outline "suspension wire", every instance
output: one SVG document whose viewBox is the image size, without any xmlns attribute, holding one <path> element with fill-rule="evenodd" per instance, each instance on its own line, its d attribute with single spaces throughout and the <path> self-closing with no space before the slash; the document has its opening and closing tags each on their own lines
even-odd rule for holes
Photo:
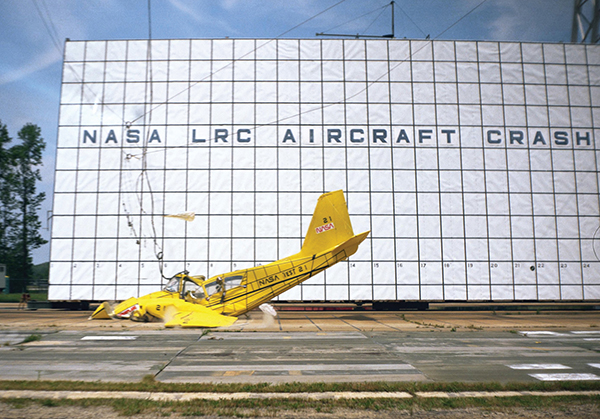
<svg viewBox="0 0 600 419">
<path fill-rule="evenodd" d="M 434 39 L 438 39 L 439 38 L 444 34 L 451 29 L 468 16 L 481 6 L 489 0 L 484 0 L 474 7 L 468 12 L 451 25 L 443 31 L 437 35 Z"/>
<path fill-rule="evenodd" d="M 236 60 L 216 70 L 202 79 L 190 85 L 185 89 L 170 97 L 166 101 L 153 106 L 152 48 L 151 0 L 147 1 L 148 18 L 147 77 L 146 87 L 149 91 L 149 100 L 147 104 L 150 108 L 132 121 L 126 123 L 127 127 L 142 118 L 148 117 L 148 131 L 141 150 L 141 172 L 139 178 L 142 193 L 138 197 L 140 208 L 140 234 L 139 238 L 141 246 L 142 233 L 141 228 L 143 208 L 143 185 L 146 184 L 151 199 L 151 223 L 153 236 L 154 252 L 159 264 L 159 268 L 162 278 L 169 279 L 164 276 L 163 265 L 163 254 L 162 249 L 158 242 L 154 217 L 154 192 L 148 176 L 147 155 L 161 150 L 148 151 L 148 144 L 152 120 L 152 112 L 159 107 L 166 105 L 173 99 L 189 90 L 194 86 L 232 65 Z M 362 90 L 349 97 L 337 102 L 319 106 L 315 108 L 265 124 L 256 125 L 254 129 L 264 126 L 276 125 L 288 119 L 297 117 L 305 113 L 327 108 L 347 101 L 369 89 L 372 85 L 388 75 L 393 70 L 407 61 L 415 54 L 427 46 L 425 45 L 413 52 L 405 59 L 401 61 L 379 77 L 371 82 Z M 258 50 L 346 1 L 340 0 L 338 2 L 287 30 L 250 51 L 237 59 L 242 59 Z M 49 26 L 37 2 L 37 0 L 32 0 L 57 50 L 62 53 L 58 39 L 56 28 L 53 24 L 45 4 L 47 16 L 50 22 Z M 483 0 L 433 39 L 438 39 L 481 6 L 489 0 Z M 382 9 L 380 13 L 366 30 L 377 20 L 389 5 L 385 5 L 360 17 L 370 14 Z M 72 66 L 67 64 L 81 83 L 85 85 Z M 128 222 L 135 236 L 137 236 L 133 223 Z M 131 154 L 127 154 L 126 160 L 137 156 Z M 108 106 L 104 106 L 116 115 L 118 114 Z M 188 145 L 173 147 L 182 149 Z M 125 207 L 128 220 L 130 215 Z M 408 17 L 402 9 L 400 10 Z M 119 115 L 120 120 L 124 119 Z"/>
<path fill-rule="evenodd" d="M 60 47 L 59 37 L 57 31 L 50 14 L 47 6 L 43 0 L 39 0 L 44 8 L 45 16 L 37 0 L 33 0 L 34 5 L 50 37 L 51 40 L 58 51 L 62 56 L 62 50 Z"/>
<path fill-rule="evenodd" d="M 199 83 L 209 77 L 233 64 L 233 61 L 173 96 L 168 98 L 166 102 L 153 106 L 153 89 L 152 66 L 152 30 L 151 7 L 151 0 L 148 0 L 147 4 L 148 16 L 148 26 L 147 67 L 146 88 L 150 90 L 149 110 L 145 112 L 137 118 L 127 124 L 131 124 L 147 116 L 147 135 L 143 142 L 141 159 L 142 169 L 139 177 L 142 190 L 142 195 L 138 197 L 141 213 L 145 213 L 143 206 L 143 189 L 144 183 L 147 187 L 150 195 L 151 203 L 151 224 L 153 236 L 154 252 L 159 262 L 159 268 L 162 278 L 167 279 L 164 275 L 164 265 L 162 248 L 158 242 L 158 237 L 154 220 L 154 199 L 153 190 L 147 170 L 148 140 L 149 142 L 152 120 L 152 111 L 160 106 L 168 104 L 172 99 L 188 91 L 193 86 Z M 347 0 L 341 0 L 315 15 L 307 19 L 277 36 L 279 38 Z M 272 39 L 239 58 L 240 59 L 251 54 L 259 48 L 263 47 L 275 39 Z M 142 233 L 141 224 L 143 219 L 140 217 L 140 236 L 139 240 L 141 245 Z"/>
<path fill-rule="evenodd" d="M 174 95 L 167 98 L 165 102 L 161 102 L 154 107 L 150 109 L 150 111 L 154 110 L 169 103 L 173 99 L 185 93 L 198 84 L 208 79 L 219 72 L 231 66 L 236 62 L 252 54 L 261 48 L 262 48 L 301 26 L 348 0 L 339 0 L 338 2 L 318 13 L 287 30 L 278 35 L 274 38 L 269 39 L 268 41 L 262 44 L 236 59 L 233 60 L 227 64 L 209 74 L 203 78 L 191 84 L 186 88 Z M 130 121 L 133 123 L 144 117 L 145 113 Z"/>
<path fill-rule="evenodd" d="M 422 34 L 424 36 L 428 36 L 406 12 L 399 4 L 397 1 L 396 5 L 401 11 L 409 20 Z"/>
<path fill-rule="evenodd" d="M 49 8 L 44 0 L 32 0 L 33 3 L 52 42 L 60 55 L 64 57 L 64 51 L 61 46 L 60 37 L 52 19 Z M 82 84 L 85 94 L 86 90 L 94 97 L 96 103 L 98 103 L 98 97 L 89 85 L 85 84 L 73 65 L 68 62 L 64 62 L 64 66 L 70 69 L 73 76 L 76 81 Z M 123 121 L 122 116 L 111 107 L 103 104 L 103 107 L 115 115 L 119 120 Z M 38 3 L 40 1 L 44 10 L 42 12 L 42 9 Z"/>
<path fill-rule="evenodd" d="M 345 2 L 347 0 L 341 0 L 336 3 L 313 16 L 305 20 L 288 30 L 284 32 L 279 35 L 274 39 L 272 39 L 268 42 L 271 42 L 278 38 L 279 38 L 294 30 L 303 25 L 316 18 L 317 17 Z"/>
<path fill-rule="evenodd" d="M 330 32 L 336 29 L 345 25 L 353 22 L 361 18 L 386 8 L 390 5 L 386 3 L 386 5 L 379 7 L 361 15 L 355 18 L 335 26 L 324 31 L 322 32 L 326 33 Z"/>
<path fill-rule="evenodd" d="M 326 109 L 332 106 L 341 104 L 365 92 L 373 85 L 389 75 L 394 70 L 408 61 L 419 52 L 425 48 L 435 40 L 439 39 L 441 36 L 454 26 L 489 0 L 482 0 L 480 3 L 471 9 L 464 15 L 434 38 L 430 40 L 424 41 L 421 47 L 411 52 L 405 59 L 401 60 L 395 65 L 391 67 L 379 77 L 371 82 L 363 89 L 350 96 L 347 96 L 338 101 L 323 105 L 320 105 L 311 109 L 267 123 L 261 124 L 255 124 L 255 128 L 249 128 L 250 131 L 263 127 L 277 125 L 289 119 L 295 118 L 309 112 L 313 112 L 317 110 Z M 187 148 L 189 145 L 183 145 L 179 146 L 173 146 L 172 149 Z M 216 138 L 214 137 L 207 138 L 207 142 L 211 142 Z M 153 153 L 161 151 L 159 149 L 155 151 L 148 151 L 148 153 Z"/>
<path fill-rule="evenodd" d="M 320 12 L 305 20 L 284 32 L 264 43 L 238 58 L 237 61 L 252 54 L 261 48 L 312 20 L 330 10 L 345 2 L 347 0 L 341 0 Z M 192 84 L 185 89 L 168 98 L 165 102 L 160 103 L 153 107 L 150 104 L 150 109 L 135 119 L 125 123 L 129 126 L 140 119 L 144 117 L 147 113 L 167 104 L 173 99 L 186 92 L 193 87 L 209 78 L 220 71 L 232 65 L 235 61 L 234 59 L 232 62 L 216 70 L 202 79 Z M 489 0 L 483 0 L 459 19 L 435 37 L 434 39 L 438 39 L 445 33 Z M 52 33 L 41 12 L 37 4 L 37 0 L 33 0 L 45 26 L 52 38 Z M 371 85 L 370 83 L 366 88 L 356 94 L 341 101 L 328 105 L 320 107 L 325 108 L 337 104 L 360 94 L 369 88 Z M 148 0 L 149 32 L 149 37 L 151 37 L 151 8 Z M 109 106 L 104 106 L 116 116 L 124 122 L 123 118 L 119 115 Z M 76 78 L 83 83 L 74 68 L 69 64 L 67 64 L 72 70 Z M 287 119 L 287 118 L 270 123 L 261 125 L 264 126 L 276 124 L 280 121 Z M 390 69 L 391 71 L 411 57 L 409 57 Z M 401 11 L 418 27 L 414 21 L 400 8 Z M 379 10 L 378 8 L 362 16 L 361 17 Z M 62 52 L 56 41 L 55 45 L 60 52 Z M 306 112 L 302 112 L 292 117 L 301 115 Z M 187 147 L 188 146 L 179 146 L 175 148 Z M 129 153 L 126 157 L 132 157 Z M 313 111 L 319 108 L 316 108 L 309 111 Z M 381 7 L 384 9 L 387 5 Z M 382 77 L 387 75 L 386 72 Z M 147 151 L 142 153 L 148 154 Z M 420 28 L 418 29 L 424 34 Z"/>
<path fill-rule="evenodd" d="M 142 195 L 140 197 L 140 227 L 142 222 L 142 213 L 146 213 L 143 207 L 143 189 L 145 183 L 150 196 L 150 220 L 152 231 L 153 249 L 159 265 L 159 270 L 162 278 L 167 279 L 164 275 L 164 269 L 163 250 L 161 246 L 158 242 L 158 236 L 156 230 L 154 192 L 148 173 L 148 159 L 147 155 L 152 123 L 153 85 L 153 69 L 152 46 L 152 25 L 151 0 L 147 0 L 148 20 L 147 64 L 146 85 L 147 95 L 149 90 L 149 99 L 147 103 L 150 108 L 147 121 L 147 130 L 146 135 L 143 141 L 142 157 L 141 162 L 142 167 L 140 175 L 140 187 Z"/>
<path fill-rule="evenodd" d="M 151 41 L 152 39 L 152 26 L 151 7 L 151 0 L 148 0 L 147 5 L 148 25 L 148 40 Z"/>
<path fill-rule="evenodd" d="M 150 95 L 149 99 L 146 103 L 149 109 L 145 110 L 143 114 L 133 120 L 126 123 L 128 127 L 135 122 L 142 118 L 146 119 L 147 132 L 143 142 L 141 153 L 141 170 L 138 180 L 141 194 L 137 194 L 140 208 L 140 232 L 137 244 L 142 245 L 142 214 L 147 213 L 144 209 L 143 204 L 143 188 L 146 186 L 150 196 L 150 219 L 151 223 L 154 252 L 159 264 L 159 270 L 163 279 L 170 279 L 164 276 L 164 256 L 162 247 L 158 242 L 158 236 L 155 223 L 154 192 L 148 174 L 147 156 L 149 155 L 148 147 L 152 123 L 152 112 L 159 107 L 167 104 L 174 98 L 186 92 L 195 85 L 205 80 L 220 71 L 232 65 L 234 61 L 218 69 L 185 89 L 170 97 L 164 102 L 154 106 L 153 95 L 152 48 L 152 33 L 151 0 L 147 0 L 148 20 L 148 31 L 147 54 L 146 92 Z M 255 48 L 242 56 L 238 60 L 243 58 L 297 28 L 342 3 L 347 0 L 340 0 L 340 1 L 282 33 L 275 38 L 268 41 Z M 128 220 L 128 224 L 131 228 L 134 236 L 138 236 L 132 222 L 129 220 L 130 215 L 125 207 Z M 136 156 L 128 153 L 124 156 L 128 160 Z"/>
<path fill-rule="evenodd" d="M 366 29 L 364 29 L 362 33 L 366 33 L 371 26 L 377 21 L 386 10 L 385 9 L 391 4 L 387 4 L 389 5 L 384 6 L 381 11 L 373 21 L 368 25 Z"/>
<path fill-rule="evenodd" d="M 164 275 L 163 249 L 158 240 L 155 221 L 155 207 L 154 192 L 148 172 L 148 143 L 150 138 L 152 122 L 153 84 L 152 34 L 152 25 L 151 0 L 147 0 L 148 26 L 148 36 L 146 54 L 146 63 L 145 106 L 151 109 L 143 114 L 148 119 L 145 124 L 148 128 L 142 141 L 141 156 L 135 156 L 128 153 L 125 157 L 126 160 L 130 160 L 135 157 L 140 159 L 140 173 L 136 181 L 132 185 L 136 195 L 139 207 L 139 235 L 135 228 L 130 212 L 127 208 L 127 205 L 123 201 L 123 208 L 128 220 L 128 224 L 139 246 L 143 245 L 144 232 L 143 227 L 144 214 L 148 214 L 144 207 L 144 188 L 148 191 L 150 203 L 150 214 L 149 212 L 151 231 L 151 236 L 154 254 L 158 262 L 159 271 L 163 279 L 167 279 Z M 130 126 L 130 122 L 125 125 Z"/>
<path fill-rule="evenodd" d="M 597 260 L 600 261 L 600 258 L 596 250 L 596 248 L 595 244 L 598 240 L 598 236 L 597 238 L 598 233 L 600 230 L 600 225 L 595 231 L 592 238 L 592 249 Z"/>
</svg>

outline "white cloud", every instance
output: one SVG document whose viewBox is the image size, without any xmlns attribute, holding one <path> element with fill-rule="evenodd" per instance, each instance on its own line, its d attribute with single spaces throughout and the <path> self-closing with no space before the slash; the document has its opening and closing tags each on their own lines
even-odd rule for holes
<svg viewBox="0 0 600 419">
<path fill-rule="evenodd" d="M 198 10 L 194 7 L 186 4 L 180 0 L 168 0 L 170 4 L 196 22 L 205 25 L 216 25 L 232 34 L 237 34 L 240 32 L 237 30 L 224 20 L 216 17 L 210 13 L 208 9 L 201 11 Z M 196 6 L 198 3 L 194 3 Z"/>
<path fill-rule="evenodd" d="M 21 80 L 34 73 L 47 68 L 56 63 L 62 60 L 62 56 L 56 49 L 48 49 L 42 54 L 34 57 L 32 61 L 18 68 L 16 68 L 0 75 L 0 85 L 6 84 Z"/>
<path fill-rule="evenodd" d="M 553 41 L 552 37 L 559 31 L 569 33 L 572 15 L 572 6 L 561 0 L 542 1 L 538 0 L 525 2 L 521 0 L 506 0 L 495 3 L 495 14 L 491 14 L 490 24 L 487 39 L 502 40 L 531 41 Z"/>
<path fill-rule="evenodd" d="M 187 15 L 195 21 L 199 23 L 209 23 L 210 21 L 205 15 L 198 12 L 191 7 L 185 4 L 179 0 L 169 0 L 169 3 L 175 8 Z"/>
<path fill-rule="evenodd" d="M 306 0 L 298 2 L 294 2 L 275 0 L 250 1 L 238 0 L 224 0 L 217 2 L 195 2 L 187 0 L 168 0 L 169 5 L 180 12 L 188 19 L 212 32 L 218 29 L 230 36 L 259 37 L 276 37 L 285 30 L 291 28 L 329 8 L 332 4 L 328 1 L 326 5 L 320 0 Z M 286 36 L 296 35 L 307 29 L 311 34 L 315 29 L 323 30 L 339 21 L 348 20 L 357 15 L 356 5 L 352 6 L 350 2 L 346 2 L 313 19 L 309 22 Z"/>
<path fill-rule="evenodd" d="M 509 40 L 514 39 L 519 36 L 522 32 L 523 17 L 527 18 L 527 13 L 525 13 L 523 2 L 516 2 L 513 0 L 507 0 L 499 5 L 499 12 L 490 24 L 490 38 L 501 40 Z"/>
</svg>

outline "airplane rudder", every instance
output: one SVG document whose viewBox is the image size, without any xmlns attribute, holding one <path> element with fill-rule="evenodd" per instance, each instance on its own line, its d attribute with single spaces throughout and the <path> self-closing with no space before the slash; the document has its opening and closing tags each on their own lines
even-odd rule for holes
<svg viewBox="0 0 600 419">
<path fill-rule="evenodd" d="M 342 190 L 322 194 L 318 199 L 302 250 L 305 253 L 316 253 L 336 245 L 353 236 L 352 228 L 344 195 Z"/>
<path fill-rule="evenodd" d="M 339 241 L 352 237 L 354 235 L 350 219 L 347 205 L 344 194 L 342 190 L 338 190 L 330 193 L 327 200 L 328 204 L 327 210 L 329 213 L 330 220 L 334 225 Z"/>
</svg>

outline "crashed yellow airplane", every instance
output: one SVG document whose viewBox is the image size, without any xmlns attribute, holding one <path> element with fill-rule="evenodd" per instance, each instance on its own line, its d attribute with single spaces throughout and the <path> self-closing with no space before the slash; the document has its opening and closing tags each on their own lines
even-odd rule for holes
<svg viewBox="0 0 600 419">
<path fill-rule="evenodd" d="M 210 327 L 229 326 L 235 322 L 239 316 L 267 302 L 282 293 L 354 254 L 370 231 L 354 235 L 343 193 L 339 190 L 321 195 L 318 200 L 309 228 L 300 252 L 289 257 L 264 265 L 223 274 L 206 279 L 202 276 L 191 276 L 186 273 L 179 273 L 171 279 L 162 291 L 155 292 L 139 298 L 131 298 L 113 307 L 107 302 L 103 303 L 92 315 L 91 319 L 101 319 L 112 318 L 145 321 L 163 320 L 166 327 Z"/>
</svg>

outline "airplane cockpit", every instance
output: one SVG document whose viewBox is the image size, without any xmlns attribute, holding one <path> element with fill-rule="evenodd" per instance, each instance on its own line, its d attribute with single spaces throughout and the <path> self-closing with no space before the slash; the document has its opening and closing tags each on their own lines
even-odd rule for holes
<svg viewBox="0 0 600 419">
<path fill-rule="evenodd" d="M 221 276 L 207 280 L 202 283 L 203 289 L 206 290 L 207 300 L 209 300 L 214 295 L 220 293 L 222 298 L 225 296 L 226 292 L 236 287 L 245 286 L 241 284 L 244 277 L 241 275 L 231 275 L 223 277 Z M 203 294 L 203 296 L 198 298 L 205 298 Z"/>
<path fill-rule="evenodd" d="M 178 275 L 170 279 L 169 281 L 163 289 L 163 290 L 168 292 L 175 293 L 179 292 L 179 286 L 181 281 L 181 277 Z"/>
<path fill-rule="evenodd" d="M 205 281 L 205 276 L 191 277 L 186 274 L 179 274 L 171 278 L 163 290 L 172 293 L 179 293 L 182 299 L 192 302 L 195 300 L 200 300 L 206 298 L 208 301 L 214 295 L 220 293 L 223 297 L 226 291 L 236 287 L 242 286 L 243 275 L 232 275 L 224 277 L 219 276 Z"/>
<path fill-rule="evenodd" d="M 191 277 L 184 273 L 180 273 L 170 279 L 163 290 L 172 293 L 179 293 L 183 299 L 188 295 L 190 295 L 194 298 L 203 298 L 204 293 L 203 290 L 202 283 L 205 279 L 205 276 Z M 194 295 L 198 293 L 198 296 Z"/>
</svg>

